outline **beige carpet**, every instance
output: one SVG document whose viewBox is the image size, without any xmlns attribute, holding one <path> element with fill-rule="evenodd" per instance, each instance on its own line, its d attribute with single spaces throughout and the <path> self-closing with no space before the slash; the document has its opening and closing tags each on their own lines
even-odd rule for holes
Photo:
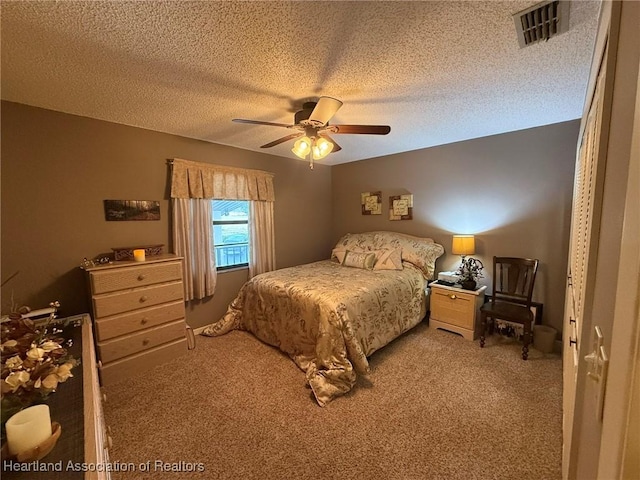
<svg viewBox="0 0 640 480">
<path fill-rule="evenodd" d="M 372 374 L 359 380 L 354 390 L 323 408 L 317 405 L 304 381 L 304 375 L 289 358 L 244 332 L 234 332 L 219 338 L 197 337 L 197 349 L 144 375 L 107 388 L 105 415 L 112 434 L 111 462 L 130 463 L 128 472 L 112 472 L 113 479 L 431 479 L 561 479 L 561 442 L 562 364 L 560 356 L 531 350 L 529 361 L 521 360 L 519 343 L 494 334 L 484 349 L 454 334 L 429 328 L 423 323 L 371 357 Z M 148 462 L 150 472 L 142 472 L 139 464 Z M 195 467 L 199 463 L 204 472 L 187 472 Z M 183 472 L 161 472 L 161 467 Z"/>
</svg>

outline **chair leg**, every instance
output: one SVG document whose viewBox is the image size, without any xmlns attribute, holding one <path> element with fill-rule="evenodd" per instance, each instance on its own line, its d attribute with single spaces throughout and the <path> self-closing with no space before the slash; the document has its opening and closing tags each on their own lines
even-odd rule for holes
<svg viewBox="0 0 640 480">
<path fill-rule="evenodd" d="M 523 345 L 522 352 L 522 356 L 523 360 L 528 360 L 528 354 L 529 346 L 531 342 L 532 333 L 531 328 L 531 322 L 525 322 L 524 326 Z"/>
<path fill-rule="evenodd" d="M 483 313 L 481 313 L 480 337 L 480 347 L 483 348 L 485 344 L 485 336 L 487 324 L 487 316 Z"/>
</svg>

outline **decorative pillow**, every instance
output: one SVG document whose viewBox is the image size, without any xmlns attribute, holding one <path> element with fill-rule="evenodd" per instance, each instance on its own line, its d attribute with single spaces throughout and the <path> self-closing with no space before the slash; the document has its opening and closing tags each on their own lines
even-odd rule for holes
<svg viewBox="0 0 640 480">
<path fill-rule="evenodd" d="M 344 260 L 347 250 L 343 248 L 334 248 L 331 255 L 331 259 L 335 259 L 334 258 L 338 260 L 338 263 L 343 264 Z"/>
<path fill-rule="evenodd" d="M 402 259 L 402 250 L 397 248 L 395 249 L 389 249 L 381 250 L 376 252 L 376 262 L 373 269 L 376 270 L 403 270 Z"/>
<path fill-rule="evenodd" d="M 358 268 L 371 270 L 374 266 L 376 260 L 376 256 L 374 252 L 354 252 L 350 250 L 346 250 L 346 253 L 342 265 L 349 267 L 353 267 Z"/>
</svg>

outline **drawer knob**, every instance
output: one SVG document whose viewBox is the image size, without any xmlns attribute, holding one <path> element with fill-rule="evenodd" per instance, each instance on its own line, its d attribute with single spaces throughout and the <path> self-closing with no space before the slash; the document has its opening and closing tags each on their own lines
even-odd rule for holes
<svg viewBox="0 0 640 480">
<path fill-rule="evenodd" d="M 450 298 L 454 300 L 458 297 L 454 294 L 451 294 L 450 297 Z"/>
<path fill-rule="evenodd" d="M 144 346 L 148 345 L 150 341 L 148 340 L 150 339 L 144 339 L 142 343 Z"/>
<path fill-rule="evenodd" d="M 147 277 L 143 274 L 139 274 L 137 278 L 140 281 L 144 280 Z"/>
<path fill-rule="evenodd" d="M 148 323 L 148 319 L 146 318 L 142 318 L 141 320 L 141 324 L 144 325 L 146 325 Z"/>
<path fill-rule="evenodd" d="M 140 302 L 146 302 L 148 298 L 148 297 L 144 295 L 140 297 Z"/>
</svg>

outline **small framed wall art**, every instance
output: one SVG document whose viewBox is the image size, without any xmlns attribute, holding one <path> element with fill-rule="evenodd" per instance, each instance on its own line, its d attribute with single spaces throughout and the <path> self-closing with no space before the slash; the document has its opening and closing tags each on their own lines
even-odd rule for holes
<svg viewBox="0 0 640 480">
<path fill-rule="evenodd" d="M 123 221 L 146 220 L 160 220 L 160 205 L 159 201 L 127 200 L 104 200 L 105 219 L 108 221 Z"/>
<path fill-rule="evenodd" d="M 389 196 L 389 220 L 412 220 L 413 200 L 413 194 L 406 194 L 404 195 Z"/>
<path fill-rule="evenodd" d="M 361 203 L 362 215 L 382 215 L 382 194 L 381 190 L 376 192 L 365 192 L 361 193 Z"/>
</svg>

